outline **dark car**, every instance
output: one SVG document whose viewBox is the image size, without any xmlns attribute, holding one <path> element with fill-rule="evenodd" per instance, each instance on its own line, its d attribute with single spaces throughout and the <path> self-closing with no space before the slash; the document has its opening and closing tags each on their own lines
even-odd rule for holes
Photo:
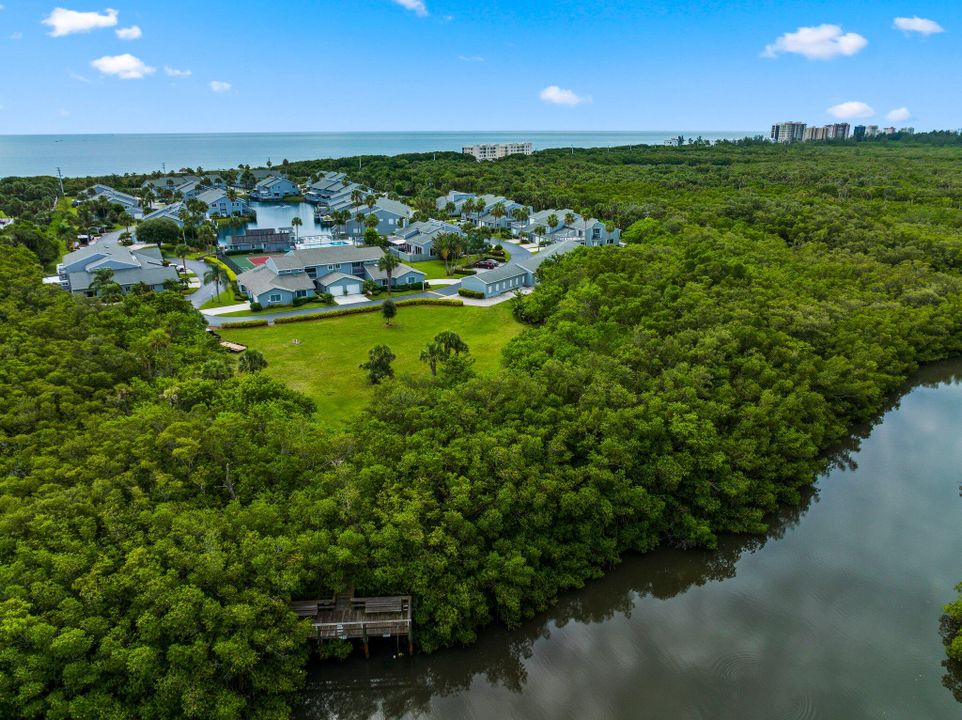
<svg viewBox="0 0 962 720">
<path fill-rule="evenodd" d="M 485 259 L 475 263 L 475 267 L 479 269 L 493 269 L 498 267 L 498 262 L 494 260 L 489 259 Z"/>
</svg>

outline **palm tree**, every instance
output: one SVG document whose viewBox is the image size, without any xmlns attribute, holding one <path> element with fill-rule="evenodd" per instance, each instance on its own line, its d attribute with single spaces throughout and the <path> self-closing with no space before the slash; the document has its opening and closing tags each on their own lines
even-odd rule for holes
<svg viewBox="0 0 962 720">
<path fill-rule="evenodd" d="M 366 227 L 373 229 L 378 227 L 380 220 L 375 214 L 371 213 L 365 217 L 363 221 Z"/>
<path fill-rule="evenodd" d="M 181 220 L 182 238 L 183 243 L 186 244 L 186 234 L 188 226 L 193 224 L 193 215 L 188 208 L 185 206 L 178 211 L 178 218 Z"/>
<path fill-rule="evenodd" d="M 366 217 L 363 212 L 358 211 L 354 216 L 354 220 L 356 225 L 357 234 L 361 234 L 361 229 L 365 224 Z"/>
<path fill-rule="evenodd" d="M 453 247 L 453 239 L 459 237 L 453 233 L 439 233 L 435 239 L 433 245 L 435 251 L 442 259 L 444 263 L 446 275 L 450 275 L 449 262 Z"/>
<path fill-rule="evenodd" d="M 377 199 L 375 195 L 369 193 L 365 199 L 365 203 L 369 209 L 373 209 L 373 208 L 377 203 Z"/>
<path fill-rule="evenodd" d="M 387 251 L 378 261 L 378 268 L 386 274 L 387 286 L 387 292 L 389 298 L 391 296 L 393 271 L 401 264 L 400 259 L 394 253 Z"/>
<path fill-rule="evenodd" d="M 420 352 L 420 360 L 428 364 L 430 368 L 432 376 L 437 376 L 437 365 L 445 359 L 446 354 L 443 348 L 436 342 L 431 342 Z"/>
<path fill-rule="evenodd" d="M 520 225 L 524 225 L 530 217 L 530 212 L 527 207 L 519 207 L 513 209 L 511 213 L 513 219 Z"/>
<path fill-rule="evenodd" d="M 220 295 L 220 286 L 222 283 L 226 285 L 229 281 L 228 277 L 224 269 L 218 265 L 209 265 L 209 269 L 204 274 L 203 280 L 204 284 L 215 283 L 216 296 L 215 297 L 219 299 Z"/>
<path fill-rule="evenodd" d="M 182 265 L 185 272 L 187 272 L 186 259 L 186 255 L 190 253 L 190 247 L 185 244 L 181 244 L 177 246 L 175 251 L 177 256 L 182 260 Z"/>
<path fill-rule="evenodd" d="M 118 222 L 124 226 L 125 232 L 129 233 L 130 224 L 131 226 L 134 222 L 134 218 L 127 212 L 123 212 L 117 218 Z"/>
<path fill-rule="evenodd" d="M 351 193 L 350 197 L 356 213 L 357 213 L 359 208 L 363 201 L 364 197 L 364 193 L 359 188 L 355 188 Z"/>
<path fill-rule="evenodd" d="M 155 198 L 152 188 L 148 185 L 142 189 L 140 196 L 140 205 L 143 210 L 148 213 L 151 211 L 153 202 Z"/>
<path fill-rule="evenodd" d="M 456 204 L 452 201 L 448 201 L 445 206 L 445 211 L 449 217 L 456 215 Z"/>
<path fill-rule="evenodd" d="M 474 212 L 474 206 L 475 204 L 473 199 L 469 197 L 462 205 L 462 214 L 465 218 L 469 218 L 470 214 Z"/>
<path fill-rule="evenodd" d="M 295 230 L 295 240 L 299 239 L 299 227 L 303 225 L 303 220 L 298 216 L 292 217 L 291 223 Z"/>
<path fill-rule="evenodd" d="M 434 342 L 438 344 L 448 357 L 452 352 L 456 355 L 469 352 L 469 347 L 458 334 L 452 331 L 443 331 L 434 337 Z"/>
<path fill-rule="evenodd" d="M 536 237 L 536 242 L 539 251 L 540 249 L 544 234 L 546 230 L 545 226 L 538 224 L 534 229 L 534 233 Z"/>
<path fill-rule="evenodd" d="M 204 223 L 198 230 L 198 239 L 201 243 L 204 249 L 210 251 L 211 246 L 215 244 L 217 237 L 216 229 L 209 223 Z"/>
<path fill-rule="evenodd" d="M 572 212 L 568 211 L 565 215 L 564 220 L 566 226 L 574 227 L 573 226 L 576 220 L 576 215 Z"/>
<path fill-rule="evenodd" d="M 497 226 L 500 227 L 500 220 L 506 215 L 506 211 L 503 203 L 499 202 L 494 205 L 490 212 L 491 216 L 494 217 Z"/>
</svg>

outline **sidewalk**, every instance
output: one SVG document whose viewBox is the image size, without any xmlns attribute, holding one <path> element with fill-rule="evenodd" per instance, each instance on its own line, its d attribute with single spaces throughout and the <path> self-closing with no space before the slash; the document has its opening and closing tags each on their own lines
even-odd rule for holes
<svg viewBox="0 0 962 720">
<path fill-rule="evenodd" d="M 222 315 L 227 313 L 250 310 L 250 303 L 241 303 L 238 304 L 220 307 L 216 308 L 202 309 L 201 313 L 206 316 L 215 316 Z"/>
<path fill-rule="evenodd" d="M 515 293 L 507 292 L 494 297 L 482 299 L 476 299 L 464 297 L 459 298 L 463 301 L 464 306 L 479 307 L 490 307 L 510 300 L 515 297 Z M 533 291 L 533 288 L 523 287 L 519 289 L 521 293 L 526 295 Z"/>
</svg>

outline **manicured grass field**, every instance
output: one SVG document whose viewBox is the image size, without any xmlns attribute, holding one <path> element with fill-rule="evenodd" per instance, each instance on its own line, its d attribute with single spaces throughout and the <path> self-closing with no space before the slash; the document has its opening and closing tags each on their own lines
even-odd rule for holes
<svg viewBox="0 0 962 720">
<path fill-rule="evenodd" d="M 213 297 L 202 305 L 200 309 L 209 309 L 227 306 L 236 304 L 239 302 L 235 299 L 233 291 L 229 288 L 222 290 L 218 296 Z"/>
<path fill-rule="evenodd" d="M 338 426 L 361 411 L 371 400 L 374 390 L 359 365 L 367 359 L 369 349 L 379 343 L 387 344 L 397 357 L 393 364 L 396 374 L 430 375 L 427 366 L 419 361 L 420 351 L 438 333 L 447 329 L 458 333 L 469 346 L 476 363 L 475 370 L 482 374 L 500 367 L 500 351 L 508 341 L 523 329 L 511 314 L 511 303 L 503 303 L 489 308 L 417 306 L 400 308 L 391 328 L 386 327 L 379 312 L 267 327 L 221 331 L 222 337 L 262 351 L 269 364 L 266 372 L 315 400 L 320 416 Z"/>
</svg>

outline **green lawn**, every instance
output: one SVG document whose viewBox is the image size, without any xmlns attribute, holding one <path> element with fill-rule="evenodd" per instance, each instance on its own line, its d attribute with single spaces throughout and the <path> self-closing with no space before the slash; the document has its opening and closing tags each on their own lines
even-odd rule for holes
<svg viewBox="0 0 962 720">
<path fill-rule="evenodd" d="M 427 280 L 436 279 L 458 278 L 462 276 L 452 275 L 448 275 L 445 271 L 445 266 L 443 260 L 439 259 L 434 260 L 416 261 L 407 263 L 409 266 L 422 272 L 426 273 Z M 483 255 L 471 255 L 460 258 L 449 263 L 452 270 L 456 266 L 467 266 L 481 259 Z M 505 262 L 510 262 L 510 253 L 505 248 Z"/>
<path fill-rule="evenodd" d="M 221 292 L 219 295 L 210 299 L 201 306 L 201 309 L 209 309 L 238 304 L 239 301 L 235 299 L 233 291 L 229 287 Z"/>
<path fill-rule="evenodd" d="M 400 308 L 392 327 L 386 327 L 379 312 L 268 327 L 220 331 L 224 338 L 262 351 L 270 364 L 266 372 L 315 400 L 320 416 L 338 426 L 361 411 L 370 401 L 374 392 L 359 364 L 366 360 L 369 349 L 379 343 L 387 344 L 397 357 L 393 365 L 397 374 L 429 375 L 429 369 L 418 359 L 421 350 L 436 334 L 444 330 L 451 330 L 459 334 L 469 346 L 479 373 L 489 372 L 500 366 L 500 349 L 523 328 L 511 315 L 511 303 L 503 303 L 489 308 L 416 306 Z"/>
</svg>

